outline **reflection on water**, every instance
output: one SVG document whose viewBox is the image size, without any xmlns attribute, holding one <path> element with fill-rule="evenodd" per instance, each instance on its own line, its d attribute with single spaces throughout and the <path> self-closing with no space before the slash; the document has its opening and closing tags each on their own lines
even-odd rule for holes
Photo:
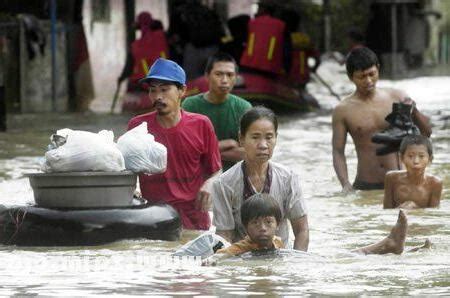
<svg viewBox="0 0 450 298">
<path fill-rule="evenodd" d="M 299 295 L 312 294 L 335 295 L 423 295 L 449 294 L 450 290 L 450 227 L 447 220 L 450 215 L 449 191 L 450 179 L 449 152 L 450 78 L 421 78 L 395 82 L 381 81 L 381 85 L 403 88 L 417 101 L 419 108 L 432 117 L 435 158 L 429 170 L 444 180 L 444 194 L 440 209 L 417 210 L 408 212 L 410 226 L 407 238 L 407 248 L 422 244 L 427 237 L 435 244 L 432 250 L 397 255 L 363 256 L 352 254 L 350 250 L 376 241 L 385 236 L 396 220 L 398 210 L 381 210 L 382 191 L 359 192 L 346 196 L 340 195 L 340 186 L 332 168 L 331 147 L 331 125 L 330 110 L 337 101 L 317 86 L 312 85 L 326 109 L 316 114 L 281 116 L 278 145 L 273 159 L 291 167 L 300 174 L 309 210 L 311 256 L 286 256 L 275 258 L 231 259 L 216 267 L 202 267 L 194 260 L 184 262 L 171 259 L 170 255 L 175 249 L 196 236 L 198 232 L 184 232 L 181 242 L 148 241 L 124 241 L 97 247 L 45 248 L 21 248 L 0 245 L 0 280 L 0 295 L 98 295 L 121 294 L 152 295 Z M 33 204 L 33 194 L 24 173 L 38 171 L 41 157 L 54 130 L 66 127 L 97 132 L 102 129 L 112 129 L 117 137 L 124 132 L 129 116 L 107 115 L 68 115 L 24 115 L 9 117 L 9 133 L 0 134 L 0 204 Z M 350 176 L 354 178 L 356 165 L 355 153 L 351 145 L 347 149 Z"/>
</svg>

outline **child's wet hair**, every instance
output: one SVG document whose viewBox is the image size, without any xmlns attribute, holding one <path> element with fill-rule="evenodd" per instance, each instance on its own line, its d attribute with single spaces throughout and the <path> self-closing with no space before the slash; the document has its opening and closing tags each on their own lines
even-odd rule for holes
<svg viewBox="0 0 450 298">
<path fill-rule="evenodd" d="M 241 136 L 245 136 L 246 133 L 251 124 L 258 120 L 262 119 L 266 119 L 268 120 L 273 124 L 275 132 L 276 134 L 278 127 L 278 122 L 277 118 L 275 114 L 272 110 L 267 108 L 263 106 L 255 106 L 247 111 L 247 112 L 243 114 L 240 120 L 240 132 Z"/>
<path fill-rule="evenodd" d="M 426 137 L 422 135 L 409 135 L 405 137 L 404 137 L 400 145 L 400 147 L 399 152 L 402 157 L 405 153 L 408 147 L 412 145 L 422 145 L 426 147 L 426 148 L 431 161 L 433 157 L 433 151 L 432 144 L 429 138 Z"/>
<path fill-rule="evenodd" d="M 280 206 L 272 196 L 268 194 L 264 193 L 258 193 L 246 199 L 241 207 L 241 220 L 244 227 L 246 227 L 251 220 L 256 219 L 261 217 L 272 216 L 274 217 L 279 225 L 282 217 Z"/>
</svg>

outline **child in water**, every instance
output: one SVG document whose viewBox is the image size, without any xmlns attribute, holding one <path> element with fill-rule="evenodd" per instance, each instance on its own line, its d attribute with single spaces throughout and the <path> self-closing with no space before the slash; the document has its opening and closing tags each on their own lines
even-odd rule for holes
<svg viewBox="0 0 450 298">
<path fill-rule="evenodd" d="M 274 198 L 268 194 L 262 193 L 258 193 L 245 200 L 241 208 L 241 219 L 247 233 L 245 238 L 225 248 L 220 249 L 213 255 L 203 260 L 202 265 L 216 265 L 218 261 L 245 253 L 244 252 L 272 249 L 278 249 L 284 247 L 282 240 L 275 234 L 282 217 L 280 207 Z M 382 240 L 376 243 L 354 250 L 354 252 L 364 254 L 385 254 L 390 253 L 401 254 L 404 249 L 405 239 L 408 225 L 406 216 L 402 210 L 400 210 L 397 222 L 391 230 L 389 235 Z M 426 242 L 424 246 L 420 247 L 429 247 L 430 243 Z M 420 248 L 416 248 L 412 251 L 419 249 Z"/>
<path fill-rule="evenodd" d="M 404 138 L 400 146 L 400 158 L 406 169 L 388 172 L 385 177 L 385 188 L 383 206 L 385 209 L 390 208 L 403 208 L 408 209 L 432 207 L 438 207 L 440 202 L 442 191 L 442 181 L 437 177 L 425 173 L 425 169 L 431 162 L 433 158 L 432 146 L 429 139 L 421 135 L 412 135 Z"/>
<path fill-rule="evenodd" d="M 203 261 L 203 265 L 214 265 L 220 260 L 234 256 L 240 255 L 246 252 L 267 249 L 273 249 L 284 248 L 284 244 L 280 237 L 275 235 L 282 218 L 281 210 L 278 204 L 273 197 L 265 193 L 258 193 L 246 199 L 241 207 L 241 219 L 247 233 L 244 239 L 234 243 L 230 246 L 220 249 L 213 255 Z"/>
</svg>

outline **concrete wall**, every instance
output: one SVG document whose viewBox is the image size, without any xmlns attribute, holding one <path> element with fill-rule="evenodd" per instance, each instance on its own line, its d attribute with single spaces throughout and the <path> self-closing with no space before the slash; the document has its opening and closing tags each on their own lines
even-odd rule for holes
<svg viewBox="0 0 450 298">
<path fill-rule="evenodd" d="M 49 112 L 53 111 L 52 94 L 52 75 L 51 52 L 50 21 L 41 21 L 41 25 L 46 35 L 47 40 L 43 56 L 38 50 L 34 59 L 29 59 L 24 38 L 24 32 L 21 28 L 20 39 L 20 98 L 21 112 L 25 113 L 42 112 Z M 67 111 L 68 107 L 68 90 L 65 34 L 64 27 L 60 24 L 57 25 L 56 70 L 56 88 L 55 111 Z"/>
<path fill-rule="evenodd" d="M 241 14 L 247 14 L 251 16 L 253 16 L 254 12 L 252 9 L 257 2 L 256 0 L 229 0 L 228 3 L 228 10 L 229 18 Z"/>
<path fill-rule="evenodd" d="M 83 23 L 85 30 L 92 68 L 95 93 L 95 100 L 91 103 L 90 110 L 101 112 L 109 111 L 110 106 L 116 89 L 116 83 L 125 63 L 126 55 L 125 9 L 124 4 L 124 0 L 109 0 L 110 10 L 110 21 L 105 23 L 101 22 L 92 22 L 92 14 L 91 1 L 84 1 L 83 14 Z M 154 19 L 160 19 L 163 23 L 166 30 L 168 26 L 167 0 L 136 0 L 135 5 L 135 10 L 137 14 L 144 10 L 150 11 Z M 123 93 L 126 85 L 124 83 L 120 92 Z"/>
<path fill-rule="evenodd" d="M 126 33 L 124 29 L 125 20 L 124 7 L 124 1 L 120 0 L 110 0 L 110 22 L 92 22 L 92 18 L 91 1 L 84 1 L 83 14 L 83 20 L 92 69 L 95 96 L 95 100 L 91 104 L 91 109 L 96 110 L 105 110 L 111 103 L 116 86 L 117 79 L 120 74 L 125 62 L 126 50 L 125 52 L 126 37 Z"/>
</svg>

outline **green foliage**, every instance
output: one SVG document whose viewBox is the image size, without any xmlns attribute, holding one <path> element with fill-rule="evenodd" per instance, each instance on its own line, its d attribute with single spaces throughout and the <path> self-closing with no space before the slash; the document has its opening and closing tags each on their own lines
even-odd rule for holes
<svg viewBox="0 0 450 298">
<path fill-rule="evenodd" d="M 330 4 L 331 50 L 345 52 L 348 50 L 347 35 L 347 30 L 352 27 L 358 28 L 364 35 L 369 18 L 370 13 L 369 9 L 370 1 L 352 0 L 331 0 Z M 323 49 L 323 6 L 310 1 L 303 1 L 301 4 L 301 13 L 303 28 L 310 36 L 315 45 Z"/>
<path fill-rule="evenodd" d="M 364 35 L 369 19 L 370 11 L 369 9 L 370 1 L 350 0 L 339 0 L 337 1 L 331 1 L 331 49 L 340 51 L 345 53 L 348 49 L 347 39 L 346 38 L 348 28 L 354 27 L 360 30 Z"/>
</svg>

